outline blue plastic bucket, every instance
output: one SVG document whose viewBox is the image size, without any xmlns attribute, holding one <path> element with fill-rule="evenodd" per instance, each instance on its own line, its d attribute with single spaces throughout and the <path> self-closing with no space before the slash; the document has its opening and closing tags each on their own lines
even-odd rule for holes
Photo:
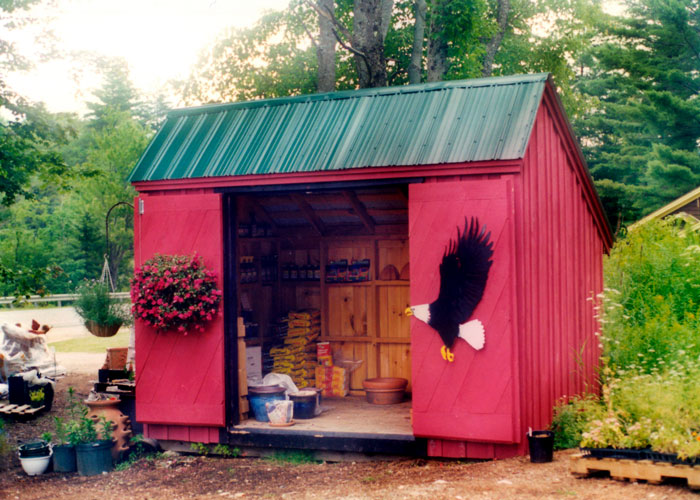
<svg viewBox="0 0 700 500">
<path fill-rule="evenodd" d="M 285 389 L 280 386 L 257 386 L 248 388 L 248 396 L 253 417 L 258 421 L 263 422 L 269 422 L 267 411 L 265 405 L 266 402 L 285 399 Z"/>
<path fill-rule="evenodd" d="M 303 389 L 297 393 L 288 395 L 294 404 L 294 414 L 295 418 L 304 419 L 309 419 L 313 418 L 317 415 L 318 401 L 318 391 L 314 389 Z"/>
</svg>

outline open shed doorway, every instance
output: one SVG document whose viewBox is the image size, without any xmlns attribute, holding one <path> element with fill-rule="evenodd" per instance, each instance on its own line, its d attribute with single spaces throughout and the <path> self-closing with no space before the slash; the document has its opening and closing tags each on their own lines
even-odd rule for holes
<svg viewBox="0 0 700 500">
<path fill-rule="evenodd" d="M 375 186 L 312 188 L 302 190 L 291 188 L 226 193 L 231 213 L 226 231 L 232 236 L 227 264 L 235 268 L 234 293 L 225 307 L 227 315 L 243 318 L 238 341 L 238 417 L 228 429 L 233 434 L 270 432 L 268 424 L 254 420 L 248 408 L 246 379 L 243 375 L 244 351 L 260 361 L 262 375 L 275 371 L 275 348 L 284 347 L 285 323 L 290 311 L 317 310 L 320 315 L 320 335 L 313 342 L 329 342 L 336 363 L 347 369 L 349 393 L 346 397 L 324 397 L 322 405 L 325 411 L 315 418 L 295 421 L 295 425 L 286 429 L 274 428 L 275 435 L 323 434 L 330 436 L 391 436 L 395 439 L 413 440 L 411 421 L 411 359 L 409 318 L 404 314 L 409 301 L 408 183 Z M 402 404 L 382 406 L 367 404 L 362 384 L 364 378 L 401 377 L 408 380 L 407 394 Z M 314 373 L 303 366 L 293 366 L 291 371 L 298 386 L 315 386 Z M 350 275 L 362 273 L 362 264 L 367 266 L 365 278 Z"/>
</svg>

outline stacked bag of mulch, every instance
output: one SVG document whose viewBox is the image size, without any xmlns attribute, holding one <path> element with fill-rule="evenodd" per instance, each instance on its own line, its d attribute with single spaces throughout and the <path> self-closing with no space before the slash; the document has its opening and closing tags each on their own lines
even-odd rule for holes
<svg viewBox="0 0 700 500">
<path fill-rule="evenodd" d="M 287 333 L 282 346 L 270 349 L 270 354 L 273 359 L 273 372 L 286 374 L 290 376 L 298 388 L 313 386 L 315 382 L 316 352 L 316 340 L 320 334 L 320 312 L 316 310 L 290 311 L 287 317 Z"/>
</svg>

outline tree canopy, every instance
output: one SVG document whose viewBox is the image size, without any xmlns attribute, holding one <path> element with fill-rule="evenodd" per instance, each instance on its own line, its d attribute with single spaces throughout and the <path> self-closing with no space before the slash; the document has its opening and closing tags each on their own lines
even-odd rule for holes
<svg viewBox="0 0 700 500">
<path fill-rule="evenodd" d="M 700 99 L 700 6 L 698 0 L 629 0 L 625 17 L 610 18 L 600 25 L 601 36 L 585 57 L 585 72 L 576 82 L 577 91 L 594 102 L 589 112 L 575 123 L 592 173 L 610 218 L 617 223 L 630 222 L 700 185 Z"/>
</svg>

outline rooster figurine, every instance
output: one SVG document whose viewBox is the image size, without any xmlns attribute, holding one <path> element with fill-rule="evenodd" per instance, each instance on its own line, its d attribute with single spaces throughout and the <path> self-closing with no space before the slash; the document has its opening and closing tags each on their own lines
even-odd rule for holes
<svg viewBox="0 0 700 500">
<path fill-rule="evenodd" d="M 444 344 L 441 349 L 442 358 L 450 362 L 454 361 L 454 355 L 451 350 L 458 336 L 464 340 L 476 350 L 482 349 L 485 343 L 484 327 L 478 319 L 468 321 L 482 298 L 492 263 L 493 245 L 484 225 L 480 230 L 479 221 L 472 217 L 468 225 L 466 218 L 463 233 L 457 228 L 457 240 L 451 240 L 446 249 L 439 267 L 440 275 L 440 287 L 437 299 L 431 303 L 411 306 L 406 309 L 406 315 L 412 315 L 429 325 L 438 332 Z"/>
</svg>

